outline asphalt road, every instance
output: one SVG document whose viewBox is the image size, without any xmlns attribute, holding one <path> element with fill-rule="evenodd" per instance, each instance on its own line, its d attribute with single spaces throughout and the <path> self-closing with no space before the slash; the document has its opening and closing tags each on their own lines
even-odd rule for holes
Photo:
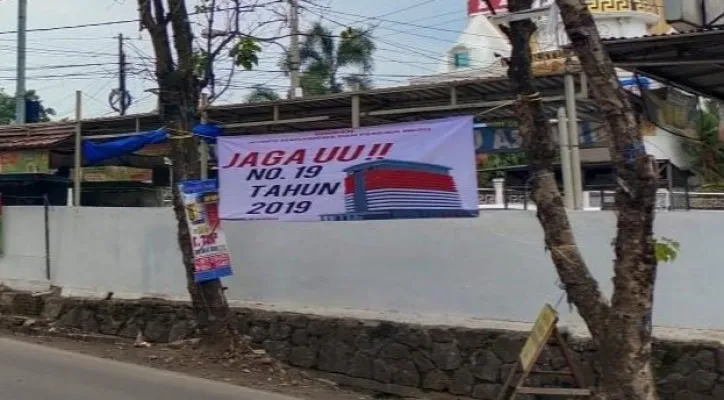
<svg viewBox="0 0 724 400">
<path fill-rule="evenodd" d="M 72 353 L 29 343 L 0 338 L 0 399 L 5 400 L 226 400 L 295 400 L 289 397 L 192 377 L 175 373 Z"/>
</svg>

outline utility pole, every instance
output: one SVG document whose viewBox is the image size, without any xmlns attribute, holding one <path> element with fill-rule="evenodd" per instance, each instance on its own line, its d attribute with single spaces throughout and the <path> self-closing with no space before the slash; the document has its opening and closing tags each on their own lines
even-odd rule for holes
<svg viewBox="0 0 724 400">
<path fill-rule="evenodd" d="M 126 80 L 126 58 L 124 50 L 123 35 L 119 34 L 118 36 L 119 54 L 119 111 L 120 115 L 124 116 L 129 105 L 127 101 Z"/>
<path fill-rule="evenodd" d="M 569 142 L 569 127 L 567 120 L 566 109 L 562 106 L 558 111 L 557 117 L 558 131 L 558 135 L 563 183 L 564 192 L 563 190 L 564 207 L 569 210 L 575 209 L 575 199 L 572 170 L 571 165 L 571 154 Z"/>
<path fill-rule="evenodd" d="M 201 179 L 208 179 L 209 153 L 209 148 L 207 143 L 204 137 L 202 137 L 199 145 L 201 170 Z M 201 103 L 200 107 L 201 111 L 201 124 L 208 124 L 208 116 L 209 98 L 207 93 L 202 93 L 200 101 Z"/>
<path fill-rule="evenodd" d="M 81 183 L 83 178 L 82 163 L 82 91 L 76 91 L 75 102 L 75 133 L 74 142 L 75 146 L 74 157 L 74 167 L 73 190 L 73 205 L 77 207 L 81 205 Z"/>
<path fill-rule="evenodd" d="M 290 8 L 290 29 L 291 33 L 290 42 L 290 57 L 291 69 L 290 74 L 291 82 L 291 86 L 289 94 L 289 98 L 292 99 L 302 96 L 300 84 L 300 64 L 299 31 L 299 15 L 298 0 L 289 0 Z"/>
<path fill-rule="evenodd" d="M 574 199 L 574 207 L 577 211 L 583 209 L 583 191 L 582 168 L 580 157 L 580 146 L 579 127 L 577 115 L 576 97 L 575 90 L 575 82 L 574 77 L 571 73 L 567 73 L 564 78 L 565 95 L 566 111 L 570 151 L 570 163 L 572 175 Z"/>
<path fill-rule="evenodd" d="M 18 0 L 17 33 L 17 51 L 16 84 L 16 109 L 15 124 L 21 124 L 25 123 L 25 116 L 26 112 L 25 108 L 26 84 L 26 41 L 27 19 L 27 0 Z"/>
</svg>

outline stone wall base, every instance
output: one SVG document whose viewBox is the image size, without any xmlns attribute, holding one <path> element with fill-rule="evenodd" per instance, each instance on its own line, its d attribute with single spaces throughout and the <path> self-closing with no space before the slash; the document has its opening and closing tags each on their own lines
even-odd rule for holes
<svg viewBox="0 0 724 400">
<path fill-rule="evenodd" d="M 442 326 L 424 326 L 385 321 L 360 320 L 275 312 L 244 308 L 235 310 L 239 331 L 274 358 L 293 366 L 314 371 L 343 385 L 414 397 L 424 392 L 433 397 L 455 397 L 493 400 L 502 386 L 502 381 L 514 363 L 526 337 L 525 333 L 499 330 L 484 330 Z M 191 308 L 186 304 L 157 300 L 90 300 L 55 297 L 30 297 L 2 292 L 0 296 L 0 313 L 32 313 L 60 328 L 71 328 L 82 332 L 117 336 L 134 339 L 140 331 L 148 341 L 161 343 L 193 338 L 196 328 Z M 662 400 L 695 400 L 724 399 L 724 349 L 717 343 L 656 341 L 654 345 L 654 364 L 658 380 L 657 384 Z M 569 343 L 581 363 L 588 385 L 595 385 L 596 373 L 592 361 L 596 351 L 588 341 L 570 339 Z M 545 349 L 536 368 L 555 371 L 565 369 L 565 361 L 556 349 Z M 530 386 L 565 387 L 570 384 L 566 377 L 545 376 L 531 378 Z"/>
</svg>

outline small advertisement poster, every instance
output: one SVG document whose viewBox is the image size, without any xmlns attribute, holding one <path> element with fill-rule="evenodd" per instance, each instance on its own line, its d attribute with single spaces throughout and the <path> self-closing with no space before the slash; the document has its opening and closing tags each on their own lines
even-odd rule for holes
<svg viewBox="0 0 724 400">
<path fill-rule="evenodd" d="M 0 256 L 4 256 L 4 226 L 3 222 L 4 216 L 3 217 L 4 211 L 3 212 L 4 207 L 4 202 L 1 192 L 0 194 Z"/>
<path fill-rule="evenodd" d="M 440 218 L 473 217 L 478 215 L 477 187 L 472 117 L 456 117 L 443 119 L 364 128 L 297 133 L 230 137 L 219 137 L 218 144 L 221 218 L 231 220 L 325 221 L 347 221 L 416 218 Z"/>
<path fill-rule="evenodd" d="M 179 184 L 179 189 L 184 202 L 194 256 L 195 272 L 194 278 L 196 282 L 202 282 L 232 275 L 231 261 L 225 236 L 220 226 L 220 220 L 218 210 L 218 184 L 216 180 L 195 180 L 191 181 L 184 181 Z"/>
</svg>

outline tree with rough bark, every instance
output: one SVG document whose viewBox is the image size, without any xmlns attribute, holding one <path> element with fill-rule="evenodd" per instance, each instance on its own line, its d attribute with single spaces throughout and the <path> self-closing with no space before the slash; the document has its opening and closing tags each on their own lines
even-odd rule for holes
<svg viewBox="0 0 724 400">
<path fill-rule="evenodd" d="M 221 95 L 227 87 L 235 68 L 252 69 L 258 62 L 257 53 L 261 51 L 260 43 L 277 39 L 253 37 L 252 32 L 242 30 L 242 22 L 244 15 L 281 1 L 276 0 L 266 3 L 237 0 L 200 0 L 193 11 L 189 12 L 185 0 L 137 0 L 141 26 L 150 35 L 155 55 L 154 75 L 158 85 L 159 112 L 166 123 L 170 138 L 173 182 L 200 178 L 199 140 L 192 135 L 193 121 L 200 117 L 199 102 L 202 90 L 207 90 L 211 101 Z M 226 299 L 221 281 L 217 279 L 198 284 L 194 282 L 194 269 L 193 254 L 184 206 L 178 188 L 173 187 L 173 207 L 178 225 L 178 240 L 187 281 L 187 287 L 202 336 L 203 342 L 227 351 L 237 350 L 241 344 Z M 223 61 L 229 62 L 232 71 L 225 80 L 217 79 L 214 73 L 214 65 Z M 205 22 L 200 36 L 203 40 L 196 40 L 190 15 L 201 17 Z"/>
<path fill-rule="evenodd" d="M 517 108 L 520 130 L 532 172 L 532 199 L 537 207 L 537 217 L 544 231 L 544 241 L 570 303 L 574 305 L 585 322 L 598 350 L 595 357 L 598 375 L 593 398 L 611 400 L 652 400 L 657 398 L 651 360 L 653 294 L 657 268 L 656 241 L 652 233 L 657 186 L 657 172 L 652 158 L 646 154 L 635 113 L 624 90 L 620 87 L 613 64 L 604 49 L 593 18 L 584 0 L 556 0 L 572 49 L 588 79 L 593 96 L 600 109 L 609 137 L 610 153 L 617 172 L 617 187 L 615 201 L 617 220 L 617 235 L 613 242 L 615 257 L 613 263 L 613 293 L 610 299 L 605 296 L 588 268 L 577 245 L 555 177 L 553 166 L 556 154 L 551 127 L 533 80 L 530 41 L 537 26 L 530 20 L 513 21 L 504 30 L 512 45 L 512 50 L 508 74 L 518 95 Z M 532 0 L 508 0 L 509 10 L 513 12 L 530 9 Z"/>
</svg>

